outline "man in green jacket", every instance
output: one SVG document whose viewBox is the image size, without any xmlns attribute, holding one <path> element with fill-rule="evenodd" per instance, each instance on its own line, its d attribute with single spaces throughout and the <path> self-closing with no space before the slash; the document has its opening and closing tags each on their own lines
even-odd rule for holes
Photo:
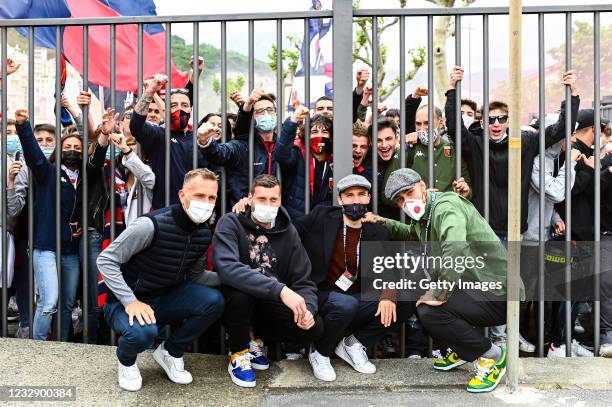
<svg viewBox="0 0 612 407">
<path fill-rule="evenodd" d="M 432 276 L 428 290 L 417 303 L 417 311 L 422 324 L 435 341 L 443 348 L 450 348 L 446 358 L 435 362 L 433 368 L 444 371 L 450 370 L 467 362 L 478 360 L 476 373 L 467 386 L 468 392 L 490 392 L 498 385 L 506 370 L 506 350 L 494 344 L 482 334 L 479 328 L 504 324 L 506 320 L 506 250 L 485 220 L 468 200 L 454 192 L 429 192 L 418 173 L 411 169 L 399 169 L 390 175 L 385 187 L 385 196 L 401 208 L 410 219 L 410 223 L 406 224 L 371 214 L 366 215 L 366 221 L 383 224 L 389 231 L 391 240 L 414 240 L 428 243 L 430 250 L 427 259 L 441 257 L 444 261 L 427 270 Z M 468 267 L 469 257 L 472 265 Z M 452 259 L 450 265 L 446 259 Z"/>
</svg>

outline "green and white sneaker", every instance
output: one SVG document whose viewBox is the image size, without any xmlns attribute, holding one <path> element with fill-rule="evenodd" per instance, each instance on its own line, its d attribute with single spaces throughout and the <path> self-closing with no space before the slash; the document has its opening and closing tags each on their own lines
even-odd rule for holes
<svg viewBox="0 0 612 407">
<path fill-rule="evenodd" d="M 460 359 L 456 353 L 450 350 L 448 350 L 446 357 L 443 359 L 439 359 L 434 362 L 434 369 L 444 371 L 448 371 L 453 369 L 466 363 L 466 361 Z"/>
<path fill-rule="evenodd" d="M 498 385 L 505 374 L 506 370 L 506 360 L 507 352 L 505 348 L 502 348 L 502 356 L 499 362 L 495 363 L 493 359 L 488 359 L 480 357 L 475 364 L 477 369 L 474 378 L 471 379 L 467 386 L 467 391 L 473 393 L 485 393 L 493 391 Z"/>
</svg>

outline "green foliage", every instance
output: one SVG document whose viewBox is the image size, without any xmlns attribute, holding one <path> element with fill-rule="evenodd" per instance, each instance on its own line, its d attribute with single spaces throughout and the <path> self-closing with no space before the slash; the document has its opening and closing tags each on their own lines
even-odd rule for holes
<svg viewBox="0 0 612 407">
<path fill-rule="evenodd" d="M 285 36 L 291 47 L 282 50 L 281 56 L 283 67 L 283 69 L 286 64 L 287 68 L 282 70 L 282 77 L 284 81 L 288 76 L 296 71 L 301 53 L 302 39 L 294 36 Z M 268 56 L 268 66 L 275 74 L 277 71 L 277 58 L 278 56 L 276 44 L 274 44 Z"/>
<path fill-rule="evenodd" d="M 226 81 L 227 97 L 227 101 L 228 111 L 235 111 L 235 106 L 229 97 L 232 91 L 237 91 L 241 92 L 246 83 L 246 80 L 244 76 L 239 74 L 235 77 L 227 77 Z M 221 96 L 221 84 L 220 77 L 215 77 L 212 82 L 212 88 L 215 93 L 219 96 Z M 221 108 L 218 109 L 221 110 Z"/>
</svg>

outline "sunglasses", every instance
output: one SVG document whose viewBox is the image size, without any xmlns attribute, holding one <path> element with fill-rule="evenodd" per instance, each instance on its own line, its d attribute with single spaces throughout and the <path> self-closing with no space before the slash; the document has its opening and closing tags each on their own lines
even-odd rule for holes
<svg viewBox="0 0 612 407">
<path fill-rule="evenodd" d="M 497 116 L 489 116 L 489 124 L 491 125 L 495 124 L 496 119 L 500 124 L 504 124 L 507 123 L 508 119 L 508 115 L 501 115 Z"/>
</svg>

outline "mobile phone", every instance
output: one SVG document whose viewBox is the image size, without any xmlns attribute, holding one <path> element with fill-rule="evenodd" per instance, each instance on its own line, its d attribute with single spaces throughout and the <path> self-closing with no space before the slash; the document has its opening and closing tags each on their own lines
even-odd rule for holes
<svg viewBox="0 0 612 407">
<path fill-rule="evenodd" d="M 21 152 L 19 151 L 17 151 L 14 156 L 14 161 L 20 161 L 21 156 Z"/>
</svg>

